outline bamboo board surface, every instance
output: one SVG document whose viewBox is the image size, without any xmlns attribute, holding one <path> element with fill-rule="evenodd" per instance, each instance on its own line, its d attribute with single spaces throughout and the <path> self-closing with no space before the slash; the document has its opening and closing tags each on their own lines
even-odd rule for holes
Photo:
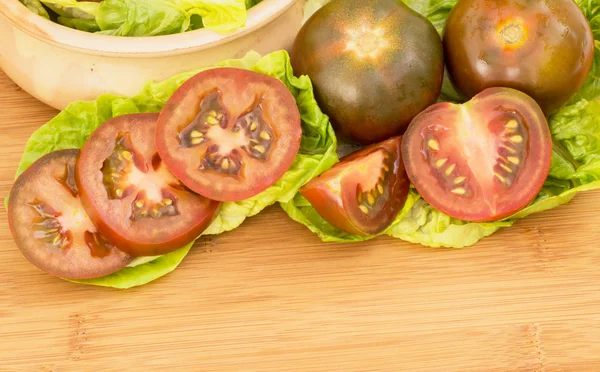
<svg viewBox="0 0 600 372">
<path fill-rule="evenodd" d="M 304 227 L 290 220 L 278 206 L 272 206 L 234 231 L 200 241 L 176 271 L 148 285 L 125 291 L 72 284 L 42 273 L 23 258 L 11 239 L 3 206 L 0 215 L 0 371 L 123 371 L 127 370 L 250 371 L 600 371 L 600 191 L 578 195 L 569 205 L 525 219 L 470 248 L 460 250 L 428 248 L 385 237 L 361 244 L 324 244 Z M 25 142 L 34 130 L 57 113 L 21 90 L 0 71 L 0 197 L 8 194 Z"/>
</svg>

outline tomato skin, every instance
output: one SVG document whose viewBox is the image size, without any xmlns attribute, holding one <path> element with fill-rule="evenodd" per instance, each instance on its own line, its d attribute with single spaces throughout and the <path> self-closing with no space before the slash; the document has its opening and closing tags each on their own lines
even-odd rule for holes
<svg viewBox="0 0 600 372">
<path fill-rule="evenodd" d="M 552 154 L 552 138 L 543 112 L 534 100 L 522 92 L 507 88 L 488 88 L 464 104 L 456 104 L 445 102 L 430 106 L 412 121 L 403 139 L 402 152 L 408 176 L 423 199 L 440 211 L 454 218 L 475 222 L 495 221 L 510 216 L 523 208 L 535 198 L 545 181 L 550 169 Z"/>
<path fill-rule="evenodd" d="M 167 102 L 159 116 L 155 138 L 158 151 L 167 166 L 180 181 L 192 190 L 212 200 L 225 201 L 241 201 L 255 196 L 279 180 L 292 164 L 299 150 L 302 133 L 300 113 L 293 95 L 281 81 L 273 77 L 248 70 L 235 68 L 215 68 L 200 72 L 184 83 Z M 194 146 L 182 142 L 181 138 L 193 130 L 206 141 Z M 211 126 L 201 118 L 206 111 L 222 115 L 222 121 Z M 215 95 L 213 111 L 203 109 L 206 100 L 210 99 L 211 95 Z M 211 147 L 228 150 L 218 155 L 215 161 L 211 160 Z M 252 150 L 254 141 L 260 141 L 260 153 Z M 243 122 L 255 109 L 257 114 L 251 114 L 254 123 Z M 231 174 L 232 165 L 236 166 L 239 173 Z M 258 124 L 258 129 L 251 129 L 253 124 Z M 210 134 L 216 128 L 218 135 Z M 227 167 L 221 168 L 225 159 Z"/>
<path fill-rule="evenodd" d="M 401 137 L 395 137 L 381 143 L 371 145 L 342 158 L 340 162 L 330 169 L 301 188 L 300 192 L 313 206 L 320 215 L 333 226 L 352 234 L 363 236 L 374 235 L 384 231 L 394 220 L 406 202 L 410 185 L 404 167 L 401 157 Z M 368 202 L 368 198 L 373 198 Z"/>
<path fill-rule="evenodd" d="M 124 251 L 134 256 L 149 256 L 165 254 L 180 248 L 193 241 L 209 226 L 219 213 L 220 203 L 196 194 L 179 184 L 175 177 L 161 164 L 158 178 L 164 180 L 166 184 L 158 186 L 162 190 L 168 190 L 173 204 L 177 206 L 179 212 L 175 215 L 163 215 L 158 218 L 146 218 L 134 219 L 133 205 L 146 185 L 154 179 L 146 180 L 129 195 L 125 195 L 121 198 L 111 198 L 107 188 L 103 184 L 103 175 L 101 169 L 109 156 L 115 152 L 117 135 L 124 132 L 131 133 L 134 148 L 128 149 L 141 164 L 152 167 L 158 158 L 154 140 L 154 136 L 158 114 L 133 114 L 116 117 L 102 124 L 88 139 L 84 145 L 76 164 L 76 182 L 81 194 L 81 201 L 89 216 L 100 232 Z"/>
<path fill-rule="evenodd" d="M 582 87 L 592 66 L 594 55 L 594 39 L 589 22 L 573 0 L 531 0 L 526 2 L 514 0 L 491 1 L 487 0 L 459 0 L 450 13 L 445 26 L 443 38 L 446 62 L 451 80 L 457 90 L 469 98 L 487 88 L 500 86 L 513 88 L 524 92 L 534 98 L 547 116 L 556 112 Z"/>
<path fill-rule="evenodd" d="M 22 254 L 33 264 L 40 269 L 54 276 L 69 279 L 87 279 L 105 276 L 121 269 L 131 262 L 131 257 L 118 249 L 103 237 L 98 237 L 102 242 L 102 246 L 91 246 L 86 239 L 86 234 L 97 233 L 96 228 L 85 214 L 71 173 L 65 175 L 65 171 L 73 169 L 79 150 L 75 149 L 53 151 L 41 157 L 19 176 L 12 187 L 8 203 L 8 221 L 11 233 Z M 51 243 L 57 235 L 60 246 Z M 61 180 L 64 174 L 66 179 Z"/>
<path fill-rule="evenodd" d="M 296 76 L 307 75 L 311 78 L 319 106 L 330 118 L 337 132 L 353 142 L 368 144 L 379 142 L 404 132 L 411 119 L 426 107 L 436 102 L 441 90 L 444 68 L 441 38 L 432 24 L 419 14 L 403 4 L 392 0 L 339 0 L 328 3 L 314 14 L 303 26 L 296 38 L 291 53 L 291 60 Z"/>
</svg>

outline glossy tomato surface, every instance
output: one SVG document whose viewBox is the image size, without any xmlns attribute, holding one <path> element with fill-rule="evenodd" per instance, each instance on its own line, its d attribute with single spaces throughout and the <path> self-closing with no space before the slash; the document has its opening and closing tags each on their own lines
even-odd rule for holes
<svg viewBox="0 0 600 372">
<path fill-rule="evenodd" d="M 446 22 L 443 39 L 446 62 L 451 79 L 457 89 L 465 95 L 471 97 L 489 87 L 509 87 L 525 92 L 536 100 L 547 116 L 555 112 L 581 88 L 592 66 L 594 54 L 594 40 L 589 22 L 573 0 L 461 0 L 453 8 Z"/>
<path fill-rule="evenodd" d="M 349 233 L 366 236 L 382 232 L 392 223 L 406 202 L 410 184 L 406 174 L 401 156 L 401 137 L 395 137 L 386 141 L 366 147 L 341 159 L 339 163 L 301 188 L 300 192 L 314 207 L 321 216 L 332 225 Z"/>
<path fill-rule="evenodd" d="M 330 118 L 337 132 L 352 141 L 364 144 L 375 143 L 403 133 L 412 118 L 428 106 L 436 102 L 441 90 L 444 68 L 441 37 L 429 21 L 399 1 L 389 0 L 337 0 L 329 3 L 317 11 L 304 25 L 297 36 L 291 52 L 292 63 L 295 75 L 307 75 L 312 79 L 318 104 Z"/>
<path fill-rule="evenodd" d="M 276 182 L 290 167 L 299 149 L 302 132 L 299 112 L 294 97 L 282 82 L 272 77 L 247 70 L 231 68 L 216 68 L 201 72 L 190 79 L 179 88 L 168 101 L 161 112 L 156 130 L 156 142 L 159 154 L 176 177 L 192 190 L 211 199 L 223 201 L 240 201 L 256 195 Z"/>
<path fill-rule="evenodd" d="M 117 271 L 126 266 L 131 260 L 130 256 L 116 248 L 106 237 L 99 233 L 87 215 L 81 203 L 74 177 L 74 168 L 79 149 L 56 151 L 43 156 L 31 165 L 16 181 L 11 191 L 8 204 L 8 217 L 10 229 L 17 245 L 25 257 L 37 267 L 55 276 L 71 279 L 84 279 L 104 276 Z"/>
<path fill-rule="evenodd" d="M 488 88 L 465 104 L 440 103 L 432 106 L 417 116 L 410 125 L 404 137 L 402 150 L 408 176 L 423 199 L 440 211 L 458 219 L 470 221 L 493 221 L 512 215 L 530 203 L 540 190 L 549 172 L 552 152 L 552 143 L 547 122 L 541 109 L 532 98 L 519 91 L 508 88 Z"/>
<path fill-rule="evenodd" d="M 102 124 L 88 139 L 82 149 L 76 165 L 76 179 L 81 195 L 82 202 L 89 216 L 101 232 L 123 250 L 134 256 L 148 256 L 164 254 L 184 246 L 199 236 L 210 224 L 218 212 L 220 203 L 195 194 L 180 183 L 164 164 L 157 152 L 154 139 L 158 114 L 133 114 L 116 117 Z"/>
</svg>

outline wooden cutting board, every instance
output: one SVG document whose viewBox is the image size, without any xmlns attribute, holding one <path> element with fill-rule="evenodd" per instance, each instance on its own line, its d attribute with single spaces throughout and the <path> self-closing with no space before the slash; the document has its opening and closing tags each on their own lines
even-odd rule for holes
<svg viewBox="0 0 600 372">
<path fill-rule="evenodd" d="M 234 231 L 200 241 L 175 272 L 148 285 L 127 291 L 72 284 L 42 273 L 24 259 L 11 239 L 3 206 L 0 213 L 0 371 L 176 371 L 522 371 L 600 371 L 600 191 L 579 195 L 569 205 L 525 219 L 468 249 L 433 249 L 385 237 L 358 244 L 324 244 L 303 226 L 291 221 L 277 205 L 269 208 Z M 30 97 L 0 72 L 0 197 L 8 194 L 25 143 L 33 131 L 54 116 L 56 111 Z"/>
</svg>

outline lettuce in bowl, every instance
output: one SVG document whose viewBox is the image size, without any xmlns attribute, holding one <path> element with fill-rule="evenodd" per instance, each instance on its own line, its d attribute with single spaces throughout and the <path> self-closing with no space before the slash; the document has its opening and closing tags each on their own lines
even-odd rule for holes
<svg viewBox="0 0 600 372">
<path fill-rule="evenodd" d="M 174 34 L 202 28 L 206 28 L 218 32 L 228 32 L 244 26 L 247 18 L 247 10 L 263 0 L 103 0 L 99 2 L 70 0 L 20 0 L 24 5 L 37 14 L 45 18 L 55 20 L 65 26 L 88 32 L 93 32 L 116 36 L 150 36 Z"/>
<path fill-rule="evenodd" d="M 202 235 L 214 235 L 235 229 L 247 218 L 255 215 L 268 206 L 277 202 L 285 203 L 290 201 L 296 194 L 301 186 L 330 167 L 337 161 L 336 150 L 336 138 L 327 116 L 322 113 L 315 100 L 311 80 L 307 77 L 294 77 L 287 51 L 277 51 L 262 57 L 254 52 L 248 53 L 244 58 L 224 61 L 216 66 L 226 66 L 248 69 L 274 77 L 282 81 L 288 88 L 296 100 L 302 119 L 302 136 L 300 149 L 291 167 L 277 182 L 261 193 L 244 201 L 223 203 L 219 215 Z M 130 98 L 111 95 L 104 95 L 93 101 L 72 103 L 49 122 L 33 133 L 27 144 L 17 171 L 17 177 L 36 160 L 47 153 L 57 150 L 69 148 L 80 148 L 92 132 L 105 121 L 113 117 L 126 114 L 142 112 L 158 112 L 178 87 L 204 68 L 193 71 L 179 74 L 161 82 L 149 82 L 138 95 Z M 159 257 L 139 258 L 120 271 L 101 278 L 85 280 L 76 280 L 76 282 L 118 288 L 128 288 L 148 283 L 174 270 L 190 250 L 192 243 L 176 251 Z"/>
</svg>

